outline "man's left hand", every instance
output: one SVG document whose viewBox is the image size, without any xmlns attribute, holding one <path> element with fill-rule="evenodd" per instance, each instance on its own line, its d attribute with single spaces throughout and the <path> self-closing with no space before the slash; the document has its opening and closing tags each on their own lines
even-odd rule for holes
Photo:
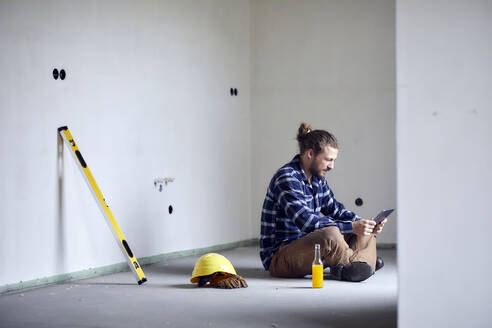
<svg viewBox="0 0 492 328">
<path fill-rule="evenodd" d="M 387 221 L 387 218 L 384 218 L 384 220 L 380 222 L 380 223 L 376 225 L 372 233 L 375 234 L 379 234 L 383 229 L 384 225 Z"/>
</svg>

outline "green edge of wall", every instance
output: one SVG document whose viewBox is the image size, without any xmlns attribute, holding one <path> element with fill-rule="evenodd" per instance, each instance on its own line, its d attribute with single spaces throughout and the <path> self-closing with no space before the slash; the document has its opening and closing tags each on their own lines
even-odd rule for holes
<svg viewBox="0 0 492 328">
<path fill-rule="evenodd" d="M 380 249 L 396 249 L 396 244 L 394 243 L 377 243 L 377 248 Z"/>
<path fill-rule="evenodd" d="M 52 284 L 70 281 L 85 279 L 125 271 L 129 271 L 128 262 L 121 262 L 115 264 L 68 273 L 61 274 L 27 281 L 21 281 L 17 283 L 0 286 L 0 294 L 32 288 Z M 210 247 L 185 250 L 145 257 L 139 258 L 138 261 L 142 266 L 189 256 L 193 256 L 213 252 L 241 247 L 251 246 L 260 244 L 258 239 L 249 239 L 236 242 L 211 246 Z M 377 247 L 381 249 L 395 249 L 397 244 L 389 243 L 378 243 Z"/>
</svg>

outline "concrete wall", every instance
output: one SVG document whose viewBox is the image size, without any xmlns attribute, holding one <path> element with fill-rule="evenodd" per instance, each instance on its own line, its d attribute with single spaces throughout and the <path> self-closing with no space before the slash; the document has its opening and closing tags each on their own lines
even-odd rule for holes
<svg viewBox="0 0 492 328">
<path fill-rule="evenodd" d="M 139 257 L 206 246 L 251 238 L 250 182 L 249 27 L 249 1 L 212 0 L 204 1 L 0 1 L 0 114 L 0 257 L 5 265 L 0 272 L 0 285 L 125 261 L 75 164 L 66 148 L 59 162 L 57 155 L 57 127 L 68 125 L 134 253 Z M 154 178 L 167 176 L 177 179 L 160 193 L 153 186 Z M 53 80 L 52 71 L 54 67 L 67 70 L 67 80 Z M 240 89 L 237 97 L 229 96 L 231 86 Z M 174 214 L 168 214 L 168 205 L 174 205 Z M 58 183 L 58 172 L 62 173 L 62 183 Z"/>
<path fill-rule="evenodd" d="M 252 177 L 252 206 L 254 221 L 253 228 L 259 235 L 261 207 L 269 181 L 276 170 L 294 156 L 298 151 L 295 139 L 300 122 L 306 121 L 316 128 L 329 130 L 339 138 L 341 150 L 334 169 L 326 177 L 338 200 L 343 202 L 346 207 L 365 217 L 372 217 L 382 208 L 394 207 L 396 203 L 395 79 L 395 5 L 393 0 L 363 1 L 331 1 L 259 0 L 252 1 L 251 18 L 252 53 L 251 57 Z M 391 218 L 379 238 L 379 242 L 396 242 L 396 212 Z M 358 207 L 353 203 L 358 196 L 365 201 L 363 207 Z"/>
<path fill-rule="evenodd" d="M 459 1 L 417 1 L 397 0 L 397 83 L 398 105 L 397 115 L 398 177 L 398 203 L 399 215 L 398 240 L 399 287 L 399 327 L 490 327 L 492 320 L 490 305 L 492 265 L 488 242 L 492 228 L 490 217 L 490 198 L 492 194 L 492 176 L 489 168 L 492 157 L 490 149 L 492 113 L 490 97 L 492 88 L 492 2 L 487 0 Z"/>
</svg>

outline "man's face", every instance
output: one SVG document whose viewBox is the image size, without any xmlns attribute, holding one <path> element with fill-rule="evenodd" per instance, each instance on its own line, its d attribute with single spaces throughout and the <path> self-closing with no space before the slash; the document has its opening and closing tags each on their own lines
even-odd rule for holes
<svg viewBox="0 0 492 328">
<path fill-rule="evenodd" d="M 325 176 L 327 172 L 334 168 L 334 163 L 337 158 L 338 154 L 338 149 L 334 148 L 330 146 L 326 146 L 323 151 L 318 154 L 319 155 L 314 156 L 313 160 L 309 169 L 311 175 L 315 175 L 321 178 Z"/>
</svg>

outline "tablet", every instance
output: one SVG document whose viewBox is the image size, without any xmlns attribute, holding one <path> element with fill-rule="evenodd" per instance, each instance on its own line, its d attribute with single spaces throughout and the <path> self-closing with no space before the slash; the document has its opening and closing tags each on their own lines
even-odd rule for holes
<svg viewBox="0 0 492 328">
<path fill-rule="evenodd" d="M 395 209 L 384 209 L 386 210 L 382 210 L 373 220 L 378 224 L 385 218 L 389 216 L 394 210 Z"/>
</svg>

